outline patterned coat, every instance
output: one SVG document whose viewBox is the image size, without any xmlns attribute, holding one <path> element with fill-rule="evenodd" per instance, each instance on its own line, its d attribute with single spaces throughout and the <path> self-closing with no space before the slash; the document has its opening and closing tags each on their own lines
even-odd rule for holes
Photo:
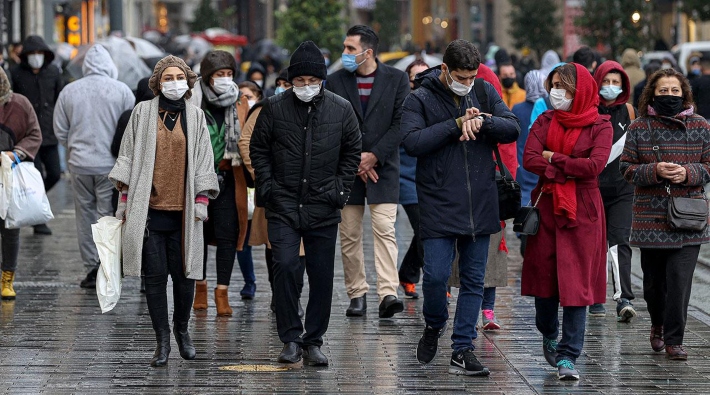
<svg viewBox="0 0 710 395">
<path fill-rule="evenodd" d="M 633 122 L 629 128 L 625 145 L 620 164 L 620 169 L 627 181 L 635 186 L 633 206 L 633 218 L 630 245 L 643 248 L 680 248 L 684 246 L 704 244 L 710 240 L 710 226 L 699 232 L 672 230 L 667 222 L 667 210 L 669 198 L 665 188 L 665 180 L 657 176 L 656 169 L 657 160 L 653 151 L 649 126 L 653 129 L 654 137 L 660 148 L 661 157 L 663 161 L 681 164 L 685 167 L 687 174 L 687 182 L 680 184 L 671 184 L 671 195 L 676 196 L 687 196 L 702 199 L 703 185 L 710 183 L 710 124 L 703 118 L 694 114 L 673 117 L 649 116 L 640 118 Z"/>
</svg>

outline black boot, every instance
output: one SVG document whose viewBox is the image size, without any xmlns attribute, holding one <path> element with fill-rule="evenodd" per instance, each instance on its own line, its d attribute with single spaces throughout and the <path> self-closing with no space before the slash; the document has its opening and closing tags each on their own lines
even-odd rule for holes
<svg viewBox="0 0 710 395">
<path fill-rule="evenodd" d="M 156 333 L 157 345 L 153 358 L 151 360 L 150 365 L 154 367 L 161 367 L 166 365 L 168 360 L 169 354 L 171 350 L 170 341 L 170 335 L 169 330 L 164 330 Z"/>
<path fill-rule="evenodd" d="M 188 331 L 188 322 L 182 323 L 174 323 L 173 334 L 174 332 L 175 339 L 178 345 L 180 354 L 183 359 L 187 360 L 191 360 L 195 359 L 196 355 L 196 351 Z"/>
</svg>

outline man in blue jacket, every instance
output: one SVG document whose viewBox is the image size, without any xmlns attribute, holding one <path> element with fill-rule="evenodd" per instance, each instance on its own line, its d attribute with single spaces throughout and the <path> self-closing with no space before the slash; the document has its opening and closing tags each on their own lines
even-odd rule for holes
<svg viewBox="0 0 710 395">
<path fill-rule="evenodd" d="M 486 97 L 477 97 L 472 88 L 480 63 L 480 53 L 474 45 L 465 40 L 455 40 L 448 45 L 440 68 L 432 69 L 417 76 L 422 88 L 411 93 L 404 102 L 401 129 L 406 153 L 417 158 L 416 184 L 420 208 L 421 237 L 424 248 L 423 309 L 426 326 L 417 348 L 417 358 L 422 365 L 431 362 L 437 353 L 438 339 L 445 332 L 448 316 L 446 289 L 456 251 L 458 249 L 461 284 L 454 321 L 449 373 L 472 376 L 489 375 L 489 370 L 481 365 L 473 353 L 473 341 L 477 336 L 475 327 L 482 300 L 486 262 L 490 235 L 501 231 L 498 215 L 498 201 L 493 154 L 493 147 L 498 143 L 510 143 L 516 140 L 520 131 L 519 122 L 490 84 L 480 79 L 475 84 L 482 83 Z"/>
</svg>

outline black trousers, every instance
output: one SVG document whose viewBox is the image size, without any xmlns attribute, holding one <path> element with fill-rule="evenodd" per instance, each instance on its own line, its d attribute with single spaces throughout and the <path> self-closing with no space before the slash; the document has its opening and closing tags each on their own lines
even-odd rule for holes
<svg viewBox="0 0 710 395">
<path fill-rule="evenodd" d="M 268 219 L 268 234 L 272 249 L 274 269 L 274 292 L 277 327 L 280 340 L 284 343 L 295 342 L 305 346 L 313 345 L 321 346 L 323 342 L 322 337 L 328 329 L 332 300 L 335 251 L 338 224 L 307 230 L 294 229 L 279 219 Z M 309 300 L 307 305 L 304 326 L 298 315 L 298 303 L 299 295 L 297 283 L 301 262 L 299 255 L 301 239 L 303 239 L 306 259 L 306 270 L 309 280 Z"/>
<path fill-rule="evenodd" d="M 216 256 L 217 284 L 229 286 L 237 252 L 237 242 L 239 231 L 239 227 L 235 193 L 235 183 L 233 173 L 229 172 L 220 172 L 220 192 L 217 198 L 211 201 L 208 207 L 208 220 L 204 223 L 203 232 L 205 239 L 203 265 L 205 276 L 207 272 L 208 241 L 213 240 L 216 245 Z"/>
<path fill-rule="evenodd" d="M 614 300 L 621 298 L 631 300 L 635 299 L 631 286 L 631 265 L 632 251 L 629 243 L 631 231 L 633 194 L 623 194 L 625 195 L 602 196 L 606 215 L 608 247 L 612 253 L 612 264 L 615 266 L 612 271 L 614 291 Z"/>
<path fill-rule="evenodd" d="M 189 321 L 194 295 L 195 280 L 187 279 L 184 274 L 182 252 L 182 229 L 163 231 L 147 230 L 144 239 L 142 255 L 142 273 L 145 277 L 146 299 L 153 327 L 156 332 L 169 331 L 167 292 L 168 273 L 172 279 L 174 305 L 173 322 L 177 325 L 186 325 Z"/>
<path fill-rule="evenodd" d="M 274 275 L 273 252 L 271 248 L 265 248 L 265 258 L 267 269 L 268 280 L 271 288 L 272 294 L 274 290 Z M 306 261 L 305 256 L 299 257 L 300 265 L 298 269 L 297 268 L 296 278 L 298 294 L 299 296 L 302 294 L 302 290 L 304 286 L 304 277 L 306 266 Z"/>
<path fill-rule="evenodd" d="M 34 160 L 35 166 L 43 176 L 44 185 L 47 192 L 60 180 L 61 172 L 58 145 L 51 145 L 49 146 L 41 146 Z"/>
<path fill-rule="evenodd" d="M 406 213 L 413 231 L 413 237 L 409 247 L 403 259 L 398 273 L 400 282 L 415 283 L 419 282 L 421 275 L 421 269 L 424 263 L 424 255 L 423 248 L 420 237 L 420 217 L 418 204 L 402 205 Z"/>
<path fill-rule="evenodd" d="M 687 246 L 679 249 L 641 249 L 641 265 L 643 272 L 643 282 L 644 296 L 653 326 L 664 325 L 664 340 L 667 345 L 682 345 L 694 272 L 701 246 Z"/>
</svg>

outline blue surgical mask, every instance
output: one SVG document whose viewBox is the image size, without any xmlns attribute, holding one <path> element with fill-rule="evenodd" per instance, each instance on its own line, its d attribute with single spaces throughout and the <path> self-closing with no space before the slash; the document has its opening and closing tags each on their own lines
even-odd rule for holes
<svg viewBox="0 0 710 395">
<path fill-rule="evenodd" d="M 602 86 L 602 87 L 599 92 L 602 97 L 606 100 L 613 100 L 617 98 L 623 91 L 623 90 L 620 86 L 610 85 L 605 85 L 607 86 Z"/>
<path fill-rule="evenodd" d="M 356 63 L 356 57 L 363 54 L 368 50 L 366 50 L 358 54 L 347 54 L 343 53 L 341 59 L 343 68 L 350 72 L 354 72 L 360 65 L 366 61 L 366 59 L 359 63 Z"/>
<path fill-rule="evenodd" d="M 277 95 L 286 91 L 286 89 L 280 86 L 278 88 L 277 86 L 274 92 L 275 95 Z"/>
</svg>

